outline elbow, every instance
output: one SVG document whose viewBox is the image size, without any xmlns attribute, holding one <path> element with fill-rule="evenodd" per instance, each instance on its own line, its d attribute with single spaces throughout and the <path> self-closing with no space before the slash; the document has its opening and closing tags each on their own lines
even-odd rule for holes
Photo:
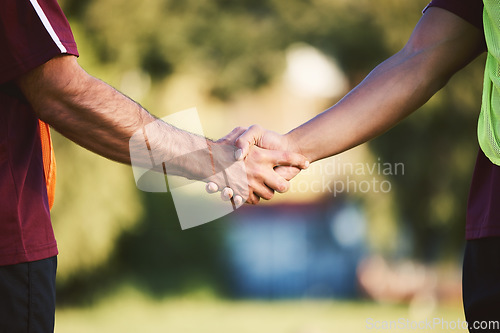
<svg viewBox="0 0 500 333">
<path fill-rule="evenodd" d="M 435 94 L 440 90 L 445 87 L 453 75 L 454 74 L 443 73 L 439 73 L 439 75 L 434 74 L 436 75 L 429 74 L 428 76 L 428 80 L 427 87 L 429 98 L 433 96 Z"/>
</svg>

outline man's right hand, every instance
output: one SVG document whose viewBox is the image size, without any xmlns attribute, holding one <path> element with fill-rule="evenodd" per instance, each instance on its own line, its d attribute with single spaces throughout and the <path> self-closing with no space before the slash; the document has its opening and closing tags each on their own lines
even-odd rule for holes
<svg viewBox="0 0 500 333">
<path fill-rule="evenodd" d="M 307 158 L 298 152 L 288 139 L 287 137 L 271 131 L 266 130 L 258 125 L 254 125 L 249 128 L 236 128 L 230 133 L 219 141 L 228 144 L 235 144 L 238 149 L 235 153 L 236 160 L 244 161 L 250 190 L 247 199 L 247 203 L 254 204 L 258 203 L 261 197 L 267 200 L 272 198 L 275 190 L 281 193 L 286 192 L 289 188 L 289 180 L 299 173 L 303 169 L 307 168 L 309 164 Z M 232 189 L 224 189 L 222 193 L 222 198 L 227 201 L 233 194 Z M 209 183 L 206 191 L 213 192 L 219 190 L 215 184 Z M 235 194 L 235 201 L 240 199 Z"/>
</svg>

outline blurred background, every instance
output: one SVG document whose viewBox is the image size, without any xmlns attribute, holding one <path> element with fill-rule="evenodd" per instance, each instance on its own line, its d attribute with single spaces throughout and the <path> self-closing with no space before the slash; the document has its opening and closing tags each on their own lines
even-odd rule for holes
<svg viewBox="0 0 500 333">
<path fill-rule="evenodd" d="M 461 267 L 467 194 L 477 151 L 476 124 L 479 111 L 484 58 L 480 58 L 454 77 L 449 84 L 416 113 L 379 138 L 343 154 L 316 163 L 294 180 L 290 191 L 258 206 L 247 206 L 219 220 L 182 232 L 170 194 L 143 193 L 136 188 L 131 168 L 92 154 L 55 134 L 58 175 L 56 201 L 52 214 L 59 247 L 57 332 L 146 332 L 169 331 L 196 332 L 298 332 L 317 333 L 339 331 L 364 332 L 370 319 L 382 321 L 406 318 L 410 320 L 463 319 L 461 304 Z M 327 108 L 358 84 L 376 65 L 403 47 L 427 2 L 423 0 L 211 0 L 59 0 L 72 27 L 80 52 L 79 62 L 84 69 L 133 98 L 159 117 L 197 106 L 205 134 L 215 140 L 236 127 L 258 124 L 284 134 Z"/>
</svg>

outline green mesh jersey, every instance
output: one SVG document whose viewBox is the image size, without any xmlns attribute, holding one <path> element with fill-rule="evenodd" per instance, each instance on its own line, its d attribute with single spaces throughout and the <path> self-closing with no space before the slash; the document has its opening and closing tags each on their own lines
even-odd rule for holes
<svg viewBox="0 0 500 333">
<path fill-rule="evenodd" d="M 478 137 L 480 146 L 486 156 L 496 165 L 500 165 L 500 66 L 500 0 L 484 0 L 484 5 L 483 20 L 485 37 L 488 51 L 484 77 L 484 84 L 481 111 L 478 124 Z"/>
</svg>

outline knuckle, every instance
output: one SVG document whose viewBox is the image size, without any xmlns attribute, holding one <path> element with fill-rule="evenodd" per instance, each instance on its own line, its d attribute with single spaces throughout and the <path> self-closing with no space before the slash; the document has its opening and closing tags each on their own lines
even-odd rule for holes
<svg viewBox="0 0 500 333">
<path fill-rule="evenodd" d="M 267 200 L 271 200 L 274 196 L 274 192 L 269 191 L 265 193 L 264 193 L 262 197 L 263 199 Z"/>
<path fill-rule="evenodd" d="M 255 131 L 260 131 L 262 128 L 260 125 L 256 124 L 253 125 L 249 128 Z"/>
<path fill-rule="evenodd" d="M 259 160 L 260 160 L 264 159 L 265 155 L 263 151 L 259 149 L 256 149 L 252 147 L 254 149 L 250 149 L 252 150 L 253 157 Z M 259 168 L 262 169 L 262 167 Z"/>
<path fill-rule="evenodd" d="M 282 182 L 278 185 L 279 191 L 279 192 L 284 193 L 288 191 L 289 189 L 289 182 Z"/>
<path fill-rule="evenodd" d="M 259 202 L 259 197 L 258 197 L 253 194 L 251 194 L 249 198 L 247 200 L 248 203 L 251 204 L 255 205 L 256 204 Z"/>
<path fill-rule="evenodd" d="M 286 151 L 285 150 L 282 154 L 282 158 L 285 162 L 289 162 L 291 161 L 293 156 L 290 152 Z"/>
</svg>

